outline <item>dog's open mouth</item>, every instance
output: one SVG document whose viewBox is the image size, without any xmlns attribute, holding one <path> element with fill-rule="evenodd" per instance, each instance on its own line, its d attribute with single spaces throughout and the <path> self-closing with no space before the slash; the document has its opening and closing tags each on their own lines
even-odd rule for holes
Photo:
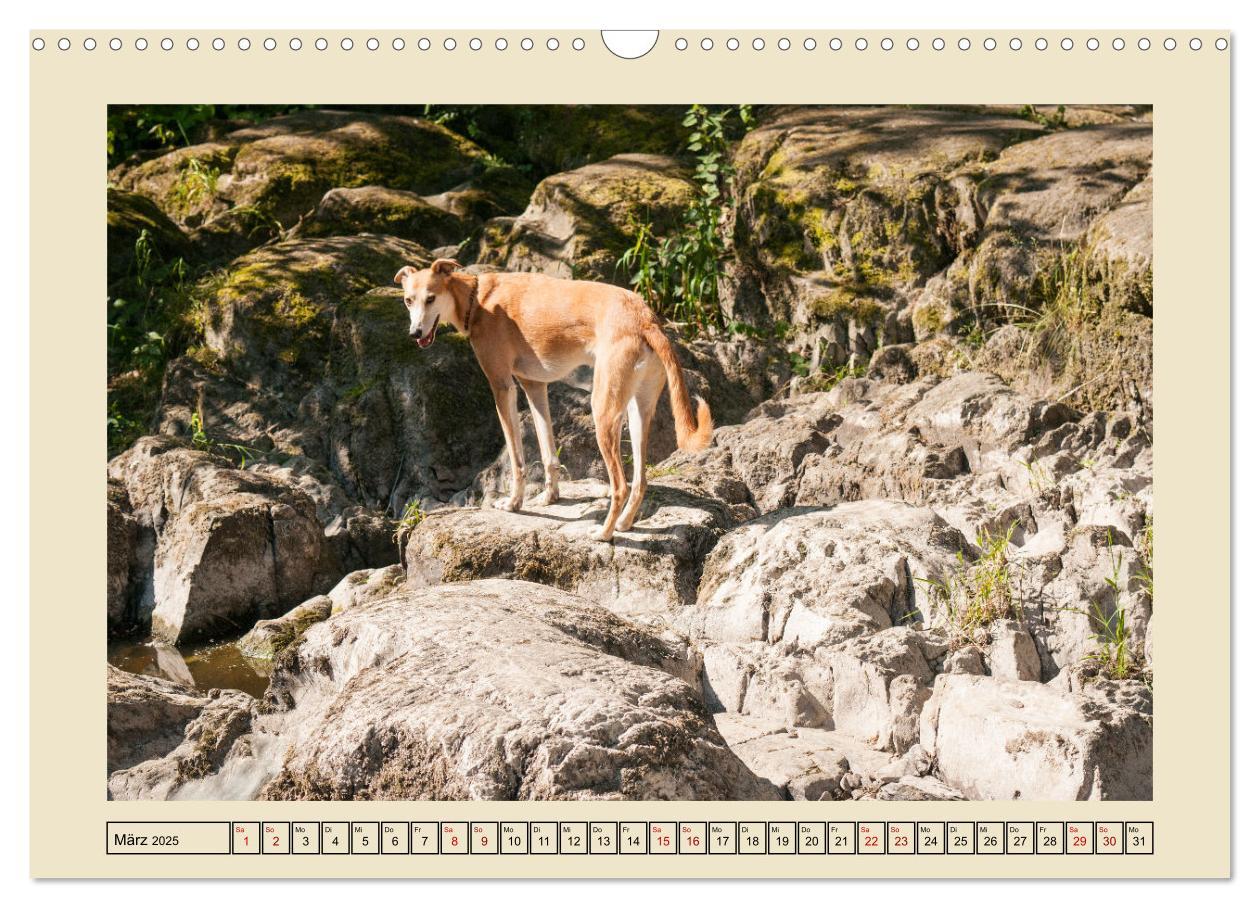
<svg viewBox="0 0 1260 908">
<path fill-rule="evenodd" d="M 436 321 L 428 333 L 422 337 L 416 339 L 417 346 L 423 349 L 428 347 L 432 344 L 439 326 Z"/>
</svg>

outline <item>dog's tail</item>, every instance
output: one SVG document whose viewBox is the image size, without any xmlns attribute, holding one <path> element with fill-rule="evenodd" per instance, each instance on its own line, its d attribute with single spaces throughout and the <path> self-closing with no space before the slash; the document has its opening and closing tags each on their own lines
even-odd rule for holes
<svg viewBox="0 0 1260 908">
<path fill-rule="evenodd" d="M 648 321 L 643 332 L 643 338 L 663 364 L 668 384 L 678 446 L 682 450 L 692 452 L 705 448 L 711 440 L 713 429 L 711 414 L 707 404 L 702 398 L 696 397 L 696 407 L 693 411 L 682 370 L 669 340 L 655 321 Z"/>
</svg>

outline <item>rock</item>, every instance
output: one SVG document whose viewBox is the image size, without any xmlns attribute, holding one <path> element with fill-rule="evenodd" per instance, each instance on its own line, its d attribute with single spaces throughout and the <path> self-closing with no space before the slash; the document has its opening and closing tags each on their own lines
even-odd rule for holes
<svg viewBox="0 0 1260 908">
<path fill-rule="evenodd" d="M 480 108 L 477 113 L 478 141 L 491 152 L 514 163 L 518 162 L 543 175 L 576 168 L 628 152 L 658 155 L 676 154 L 686 146 L 689 130 L 681 124 L 689 109 L 684 105 L 506 105 Z"/>
<path fill-rule="evenodd" d="M 1065 423 L 1076 415 L 1071 408 L 1061 404 L 1030 400 L 1014 392 L 995 376 L 982 373 L 970 372 L 956 375 L 930 388 L 906 414 L 906 418 L 922 432 L 942 442 L 950 442 L 962 445 L 973 470 L 983 463 L 983 458 L 993 449 L 1008 451 L 1017 444 L 1028 441 Z"/>
<path fill-rule="evenodd" d="M 478 259 L 510 271 L 535 271 L 566 278 L 625 281 L 629 275 L 617 275 L 615 266 L 622 252 L 633 246 L 639 225 L 648 225 L 656 236 L 666 236 L 681 224 L 681 216 L 696 192 L 684 165 L 675 159 L 656 155 L 625 154 L 546 178 L 537 186 L 528 207 L 503 238 L 487 234 Z"/>
<path fill-rule="evenodd" d="M 331 598 L 321 595 L 310 599 L 278 618 L 260 621 L 237 642 L 241 653 L 247 657 L 266 660 L 275 658 L 281 651 L 297 642 L 305 631 L 314 624 L 327 619 L 331 614 L 333 603 Z"/>
<path fill-rule="evenodd" d="M 331 613 L 336 614 L 356 607 L 360 604 L 392 594 L 406 583 L 406 570 L 400 563 L 382 568 L 359 570 L 346 575 L 328 594 L 331 604 Z"/>
<path fill-rule="evenodd" d="M 697 453 L 672 455 L 662 466 L 693 482 L 703 484 L 732 503 L 748 499 L 764 512 L 794 505 L 829 505 L 861 498 L 901 498 L 914 503 L 953 502 L 948 490 L 991 480 L 995 470 L 1015 465 L 1009 455 L 1021 445 L 1044 436 L 1078 415 L 1069 407 L 1015 393 L 994 375 L 968 372 L 943 380 L 929 376 L 903 386 L 848 378 L 826 392 L 809 393 L 783 400 L 769 400 L 753 409 L 738 430 L 722 429 L 715 432 L 713 447 Z"/>
<path fill-rule="evenodd" d="M 896 384 L 905 384 L 917 378 L 917 368 L 910 354 L 911 344 L 896 344 L 879 347 L 871 356 L 866 375 L 871 379 L 890 382 Z"/>
<path fill-rule="evenodd" d="M 709 639 L 735 642 L 756 641 L 783 645 L 787 652 L 806 651 L 883 630 L 916 610 L 915 577 L 943 577 L 966 544 L 959 534 L 929 510 L 891 501 L 846 502 L 829 509 L 795 509 L 777 512 L 745 524 L 725 536 L 707 559 L 698 597 L 696 632 Z"/>
<path fill-rule="evenodd" d="M 988 629 L 990 640 L 988 654 L 989 674 L 998 679 L 1024 681 L 1041 681 L 1041 660 L 1031 635 L 1015 621 L 999 620 L 990 624 Z"/>
<path fill-rule="evenodd" d="M 200 708 L 184 728 L 182 740 L 177 739 L 175 747 L 167 753 L 111 773 L 108 782 L 108 792 L 110 800 L 167 800 L 179 797 L 181 788 L 215 773 L 222 767 L 232 749 L 249 726 L 255 703 L 254 699 L 241 691 L 213 689 L 200 702 Z"/>
<path fill-rule="evenodd" d="M 966 799 L 962 793 L 929 776 L 925 777 L 907 776 L 881 786 L 877 794 L 878 800 L 907 801 L 954 801 Z"/>
<path fill-rule="evenodd" d="M 724 536 L 707 559 L 688 636 L 703 644 L 705 689 L 711 708 L 786 722 L 793 726 L 830 727 L 878 747 L 904 750 L 918 739 L 918 713 L 944 647 L 933 635 L 891 625 L 912 616 L 935 617 L 914 579 L 947 577 L 966 541 L 931 511 L 888 500 L 845 503 L 830 509 L 794 509 L 777 512 L 742 525 Z"/>
<path fill-rule="evenodd" d="M 1139 682 L 1105 682 L 1083 692 L 1071 693 L 1033 682 L 951 674 L 939 676 L 921 718 L 921 742 L 934 759 L 938 778 L 973 799 L 1051 801 L 1074 800 L 1149 800 L 1152 796 L 1152 735 L 1150 691 Z"/>
<path fill-rule="evenodd" d="M 917 632 L 905 627 L 897 627 L 841 644 L 832 657 L 833 699 L 832 717 L 837 731 L 865 740 L 874 748 L 902 753 L 919 740 L 919 733 L 915 726 L 930 692 L 933 672 L 925 655 L 925 647 L 934 654 L 934 647 Z"/>
<path fill-rule="evenodd" d="M 149 435 L 109 463 L 110 478 L 126 487 L 142 548 L 151 560 L 138 566 L 136 615 L 152 624 L 152 633 L 161 640 L 180 643 L 245 629 L 260 615 L 278 614 L 302 601 L 339 566 L 327 564 L 322 529 L 316 519 L 314 503 L 300 491 L 249 471 L 233 469 L 225 459 L 186 447 L 171 438 Z"/>
<path fill-rule="evenodd" d="M 731 743 L 732 750 L 758 775 L 766 779 L 785 792 L 790 799 L 796 801 L 817 801 L 839 789 L 840 781 L 849 769 L 848 758 L 831 744 L 824 735 L 817 735 L 815 740 L 807 735 L 804 744 L 799 737 L 791 738 L 784 734 L 755 738 L 738 744 Z"/>
<path fill-rule="evenodd" d="M 527 503 L 518 514 L 493 508 L 451 509 L 428 514 L 410 530 L 406 553 L 408 584 L 415 588 L 458 581 L 498 577 L 532 581 L 575 592 L 662 632 L 672 628 L 681 609 L 694 601 L 704 557 L 732 522 L 725 506 L 668 479 L 651 481 L 639 519 L 632 530 L 619 534 L 610 545 L 590 537 L 607 510 L 606 486 L 589 480 L 581 483 L 561 482 L 559 503 L 543 506 Z"/>
<path fill-rule="evenodd" d="M 757 643 L 749 644 L 710 643 L 701 638 L 692 638 L 702 649 L 702 668 L 701 681 L 708 706 L 712 711 L 746 715 L 782 724 L 789 728 L 809 727 L 818 728 L 831 726 L 831 679 L 829 667 L 815 660 L 811 655 L 784 655 L 780 648 Z"/>
<path fill-rule="evenodd" d="M 735 156 L 737 211 L 735 234 L 740 253 L 761 275 L 761 288 L 772 321 L 833 321 L 843 325 L 844 347 L 849 348 L 850 326 L 883 326 L 890 295 L 908 288 L 946 266 L 975 231 L 977 216 L 965 192 L 952 182 L 953 170 L 997 156 L 1006 146 L 1042 132 L 1036 124 L 998 113 L 963 108 L 799 107 L 770 110 L 740 144 Z M 853 349 L 844 349 L 839 359 L 847 359 Z"/>
<path fill-rule="evenodd" d="M 131 613 L 135 598 L 133 594 L 133 575 L 136 571 L 138 526 L 136 521 L 130 513 L 125 491 L 120 484 L 111 483 L 111 494 L 107 504 L 107 624 L 110 634 L 126 632 L 135 621 L 135 616 Z"/>
<path fill-rule="evenodd" d="M 257 797 L 261 799 L 542 800 L 615 799 L 651 800 L 776 799 L 776 789 L 756 776 L 727 748 L 693 689 L 660 669 L 664 650 L 641 631 L 579 597 L 534 584 L 511 581 L 479 581 L 397 593 L 363 603 L 309 629 L 299 644 L 285 651 L 273 674 L 267 713 L 255 714 L 248 732 L 238 737 L 221 769 L 190 784 L 165 789 L 169 774 L 148 790 L 125 789 L 133 797 L 162 790 L 180 797 Z"/>
<path fill-rule="evenodd" d="M 228 133 L 211 142 L 180 149 L 136 165 L 118 167 L 110 176 L 118 187 L 147 196 L 185 227 L 197 227 L 235 210 L 250 209 L 283 229 L 293 226 L 302 215 L 314 208 L 329 189 L 372 185 L 430 194 L 451 188 L 488 166 L 486 153 L 471 142 L 430 121 L 412 117 L 355 112 L 308 110 L 270 119 Z"/>
<path fill-rule="evenodd" d="M 1088 525 L 1070 529 L 1062 551 L 1038 561 L 1029 583 L 1039 587 L 1024 609 L 1028 629 L 1034 638 L 1041 661 L 1041 677 L 1052 678 L 1061 671 L 1089 660 L 1099 647 L 1096 637 L 1102 618 L 1114 625 L 1118 611 L 1122 611 L 1128 632 L 1125 638 L 1133 668 L 1138 668 L 1154 606 L 1145 588 L 1143 560 L 1117 528 Z"/>
<path fill-rule="evenodd" d="M 983 652 L 980 647 L 973 644 L 967 644 L 947 654 L 944 664 L 943 671 L 947 673 L 971 675 L 986 675 Z"/>
<path fill-rule="evenodd" d="M 1042 244 L 1076 239 L 1083 236 L 1098 215 L 1111 209 L 1136 185 L 1145 178 L 1150 167 L 1152 151 L 1152 124 L 1148 122 L 1089 125 L 1055 132 L 1007 147 L 995 161 L 983 167 L 984 177 L 977 190 L 977 203 L 986 211 L 985 230 L 989 233 L 1010 230 Z"/>
<path fill-rule="evenodd" d="M 469 226 L 459 217 L 431 203 L 417 193 L 378 186 L 364 186 L 351 189 L 335 188 L 325 194 L 311 215 L 294 227 L 293 236 L 318 237 L 364 233 L 383 234 L 417 242 L 430 248 L 460 243 L 468 236 Z"/>
<path fill-rule="evenodd" d="M 120 191 L 111 187 L 107 191 L 107 280 L 110 287 L 116 288 L 128 278 L 133 282 L 152 275 L 141 275 L 140 269 L 155 269 L 181 258 L 192 258 L 192 249 L 188 237 L 147 197 L 134 193 Z M 148 257 L 146 262 L 137 262 L 137 254 L 142 252 Z"/>
<path fill-rule="evenodd" d="M 156 678 L 126 672 L 112 666 L 107 666 L 107 770 L 111 773 L 166 754 L 182 742 L 185 727 L 206 706 L 206 698 L 187 686 Z"/>
<path fill-rule="evenodd" d="M 206 304 L 205 342 L 222 366 L 244 382 L 268 387 L 299 382 L 308 386 L 327 368 L 335 318 L 347 302 L 374 288 L 389 284 L 401 263 L 430 261 L 430 254 L 424 247 L 392 237 L 364 236 L 285 240 L 259 248 L 227 264 L 223 277 L 209 281 L 197 291 Z M 406 341 L 406 314 L 398 294 L 392 327 Z"/>
<path fill-rule="evenodd" d="M 351 504 L 401 515 L 408 502 L 431 497 L 445 500 L 466 487 L 503 446 L 490 392 L 468 342 L 457 334 L 440 334 L 430 349 L 420 352 L 406 334 L 405 312 L 398 290 L 377 287 L 391 280 L 400 262 L 429 260 L 424 248 L 388 237 L 361 236 L 279 242 L 232 262 L 223 281 L 207 286 L 207 366 L 181 358 L 169 366 L 159 409 L 158 425 L 169 434 L 186 435 L 194 412 L 201 412 L 204 432 L 215 439 L 304 459 L 321 472 L 320 482 L 338 484 Z M 364 543 L 379 553 L 383 547 L 380 533 Z"/>
</svg>

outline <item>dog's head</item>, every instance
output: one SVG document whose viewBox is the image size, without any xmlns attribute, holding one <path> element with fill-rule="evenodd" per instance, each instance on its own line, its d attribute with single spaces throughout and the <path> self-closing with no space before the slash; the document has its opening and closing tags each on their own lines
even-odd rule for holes
<svg viewBox="0 0 1260 908">
<path fill-rule="evenodd" d="M 410 317 L 409 334 L 421 349 L 431 345 L 441 322 L 455 323 L 456 303 L 450 285 L 450 278 L 459 263 L 452 259 L 438 259 L 429 267 L 422 270 L 409 265 L 400 269 L 393 280 L 403 288 L 405 304 Z"/>
</svg>

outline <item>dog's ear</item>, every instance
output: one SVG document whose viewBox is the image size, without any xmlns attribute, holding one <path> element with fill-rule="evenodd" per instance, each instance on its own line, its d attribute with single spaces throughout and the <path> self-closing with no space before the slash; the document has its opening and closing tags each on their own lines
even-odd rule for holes
<svg viewBox="0 0 1260 908">
<path fill-rule="evenodd" d="M 410 265 L 406 265 L 399 270 L 394 277 L 394 282 L 401 285 L 406 277 L 416 272 L 416 268 Z"/>
<path fill-rule="evenodd" d="M 446 276 L 450 274 L 458 267 L 458 263 L 455 259 L 444 258 L 434 261 L 430 267 L 433 273 Z"/>
</svg>

